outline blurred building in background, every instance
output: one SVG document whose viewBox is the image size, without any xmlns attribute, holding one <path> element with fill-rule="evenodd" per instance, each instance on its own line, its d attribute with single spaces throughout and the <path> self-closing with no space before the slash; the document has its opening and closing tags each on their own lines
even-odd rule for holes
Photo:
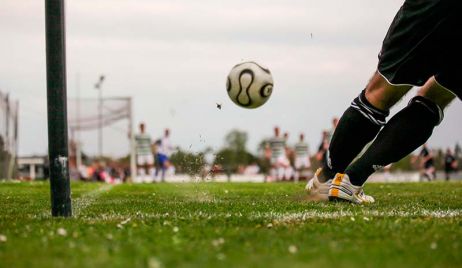
<svg viewBox="0 0 462 268">
<path fill-rule="evenodd" d="M 17 157 L 17 170 L 18 178 L 22 180 L 26 180 L 47 179 L 48 177 L 48 156 L 28 156 L 26 157 Z"/>
</svg>

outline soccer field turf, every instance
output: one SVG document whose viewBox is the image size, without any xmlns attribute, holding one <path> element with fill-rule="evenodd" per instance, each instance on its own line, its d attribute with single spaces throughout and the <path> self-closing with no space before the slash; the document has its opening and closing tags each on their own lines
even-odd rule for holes
<svg viewBox="0 0 462 268">
<path fill-rule="evenodd" d="M 54 219 L 50 217 L 49 185 L 45 183 L 0 183 L 0 267 L 226 267 L 314 267 L 325 266 L 348 267 L 409 267 L 416 264 L 425 267 L 460 267 L 462 262 L 462 183 L 438 183 L 415 184 L 370 184 L 365 188 L 368 193 L 375 196 L 377 203 L 367 206 L 352 205 L 345 203 L 314 203 L 303 200 L 303 184 L 200 183 L 133 185 L 110 185 L 91 183 L 73 183 L 72 188 L 74 218 Z"/>
</svg>

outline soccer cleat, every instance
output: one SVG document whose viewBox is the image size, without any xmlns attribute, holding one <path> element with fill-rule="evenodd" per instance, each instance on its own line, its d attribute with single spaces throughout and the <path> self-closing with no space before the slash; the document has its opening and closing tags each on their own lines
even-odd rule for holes
<svg viewBox="0 0 462 268">
<path fill-rule="evenodd" d="M 328 196 L 329 188 L 331 184 L 332 180 L 331 179 L 325 182 L 324 183 L 319 181 L 318 177 L 320 173 L 322 170 L 322 168 L 319 168 L 316 172 L 312 179 L 309 180 L 305 188 L 305 189 L 309 194 L 308 198 L 311 200 L 318 201 L 328 201 Z"/>
<path fill-rule="evenodd" d="M 337 173 L 335 177 L 330 186 L 328 194 L 328 199 L 331 201 L 345 201 L 358 204 L 366 204 L 375 202 L 374 198 L 365 194 L 362 186 L 356 186 L 351 183 L 347 174 Z"/>
</svg>

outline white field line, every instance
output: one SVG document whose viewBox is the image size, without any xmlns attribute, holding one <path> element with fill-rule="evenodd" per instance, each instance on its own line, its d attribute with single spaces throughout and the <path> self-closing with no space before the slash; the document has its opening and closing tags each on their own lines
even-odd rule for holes
<svg viewBox="0 0 462 268">
<path fill-rule="evenodd" d="M 95 201 L 102 193 L 110 191 L 113 187 L 113 185 L 111 184 L 105 184 L 100 187 L 96 189 L 86 193 L 82 194 L 80 197 L 73 200 L 73 212 L 74 216 L 78 217 L 81 213 L 84 210 L 89 206 L 93 204 Z"/>
<path fill-rule="evenodd" d="M 103 214 L 98 216 L 98 220 L 122 220 L 130 217 L 133 219 L 156 219 L 171 220 L 180 219 L 184 220 L 217 219 L 230 219 L 235 218 L 239 219 L 256 220 L 270 221 L 278 223 L 294 223 L 317 219 L 335 219 L 348 218 L 352 220 L 359 219 L 366 220 L 371 220 L 374 218 L 385 218 L 389 217 L 398 218 L 430 218 L 434 219 L 462 217 L 462 209 L 433 210 L 423 209 L 414 211 L 397 210 L 391 211 L 365 210 L 359 211 L 342 211 L 326 212 L 320 211 L 284 212 L 261 212 L 239 213 L 210 213 L 198 211 L 187 213 L 147 213 L 137 212 L 131 215 L 111 214 Z"/>
<path fill-rule="evenodd" d="M 462 216 L 462 210 L 431 210 L 421 209 L 423 210 L 413 212 L 400 210 L 392 211 L 379 211 L 375 210 L 355 212 L 351 211 L 341 211 L 329 212 L 311 211 L 288 213 L 257 213 L 250 218 L 253 219 L 262 219 L 273 220 L 281 222 L 297 222 L 312 219 L 328 219 L 351 218 L 361 218 L 368 220 L 371 218 L 385 218 L 389 217 L 402 218 L 450 218 Z"/>
</svg>

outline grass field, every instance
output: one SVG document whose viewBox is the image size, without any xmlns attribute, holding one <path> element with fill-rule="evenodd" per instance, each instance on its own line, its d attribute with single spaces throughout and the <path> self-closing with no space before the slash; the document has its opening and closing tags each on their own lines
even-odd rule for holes
<svg viewBox="0 0 462 268">
<path fill-rule="evenodd" d="M 45 183 L 0 183 L 0 267 L 235 267 L 316 267 L 325 266 L 348 267 L 462 267 L 462 183 L 439 183 L 413 184 L 370 184 L 365 190 L 376 197 L 377 202 L 369 207 L 340 203 L 314 203 L 303 200 L 303 184 L 251 184 L 201 183 L 138 185 L 110 185 L 76 183 L 72 185 L 74 217 L 69 219 L 54 219 L 49 216 L 49 185 Z"/>
</svg>

